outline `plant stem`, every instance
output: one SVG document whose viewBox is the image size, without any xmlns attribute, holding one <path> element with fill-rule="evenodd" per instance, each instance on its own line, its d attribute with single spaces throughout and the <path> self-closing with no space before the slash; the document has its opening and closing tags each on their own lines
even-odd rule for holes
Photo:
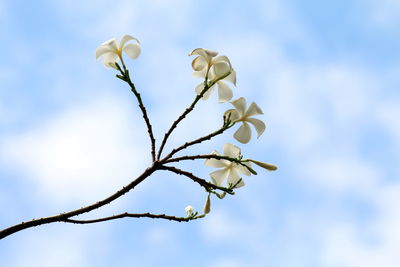
<svg viewBox="0 0 400 267">
<path fill-rule="evenodd" d="M 67 219 L 62 222 L 77 224 L 86 224 L 97 223 L 101 222 L 114 220 L 128 217 L 131 218 L 144 218 L 163 219 L 173 221 L 183 222 L 187 222 L 193 220 L 194 220 L 205 217 L 205 214 L 201 215 L 192 217 L 179 217 L 162 214 L 158 214 L 144 213 L 138 214 L 128 213 L 127 212 L 120 214 L 96 219 L 88 220 L 81 220 Z"/>
<path fill-rule="evenodd" d="M 33 227 L 56 222 L 61 222 L 66 220 L 72 217 L 86 213 L 99 208 L 110 203 L 128 192 L 143 181 L 159 168 L 159 165 L 155 164 L 148 168 L 139 176 L 135 179 L 129 184 L 121 189 L 110 196 L 106 198 L 91 205 L 87 206 L 81 208 L 57 215 L 38 219 L 33 219 L 29 221 L 20 223 L 0 231 L 0 239 L 4 238 L 19 231 Z"/>
</svg>

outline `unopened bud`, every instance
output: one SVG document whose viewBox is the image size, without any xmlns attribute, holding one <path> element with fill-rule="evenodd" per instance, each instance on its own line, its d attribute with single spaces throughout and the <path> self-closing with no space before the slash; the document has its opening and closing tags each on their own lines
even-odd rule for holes
<svg viewBox="0 0 400 267">
<path fill-rule="evenodd" d="M 276 166 L 272 164 L 262 162 L 250 159 L 248 160 L 250 161 L 261 167 L 270 171 L 274 171 L 277 170 L 277 166 Z"/>
<path fill-rule="evenodd" d="M 208 194 L 206 202 L 203 209 L 204 214 L 208 214 L 209 213 L 211 209 L 210 206 L 211 206 L 210 199 L 210 194 Z"/>
<path fill-rule="evenodd" d="M 194 208 L 193 207 L 189 205 L 190 206 L 188 206 L 185 208 L 186 214 L 188 217 L 192 215 L 193 214 Z"/>
</svg>

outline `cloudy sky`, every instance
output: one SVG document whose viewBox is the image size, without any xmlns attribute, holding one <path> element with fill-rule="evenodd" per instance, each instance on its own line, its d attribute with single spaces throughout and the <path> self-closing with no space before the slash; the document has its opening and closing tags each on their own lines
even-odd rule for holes
<svg viewBox="0 0 400 267">
<path fill-rule="evenodd" d="M 23 231 L 0 241 L 0 266 L 20 267 L 157 266 L 199 266 L 222 267 L 257 266 L 298 267 L 356 267 L 397 266 L 400 261 L 400 122 L 400 35 L 400 2 L 395 0 L 312 1 L 306 0 L 193 1 L 189 0 L 108 1 L 44 0 L 32 1 L 0 0 L 0 26 L 2 59 L 0 63 L 0 229 L 29 219 L 52 215 L 90 204 L 107 196 L 128 183 L 150 163 L 148 137 L 136 102 L 126 85 L 114 77 L 115 72 L 102 66 L 94 57 L 95 47 L 110 38 L 130 34 L 141 40 L 142 54 L 138 59 L 127 64 L 146 105 L 158 139 L 195 96 L 194 88 L 200 81 L 192 77 L 188 52 L 197 47 L 209 48 L 229 57 L 239 77 L 233 96 L 255 101 L 263 109 L 267 130 L 261 137 L 241 146 L 244 156 L 277 164 L 280 170 L 270 173 L 259 170 L 259 176 L 245 177 L 246 186 L 238 190 L 235 196 L 212 200 L 212 212 L 204 219 L 188 223 L 179 223 L 146 219 L 128 219 L 87 226 L 54 224 Z M 187 204 L 201 211 L 206 196 L 204 190 L 184 178 L 161 172 L 148 179 L 135 190 L 112 204 L 84 217 L 89 218 L 121 212 L 162 212 L 181 217 Z M 198 107 L 172 136 L 167 149 L 218 129 L 223 113 L 231 104 L 218 104 L 215 92 L 209 101 L 199 103 Z M 208 153 L 228 142 L 238 145 L 231 130 L 208 143 L 193 147 L 187 154 Z M 206 179 L 212 170 L 200 161 L 180 166 Z"/>
</svg>

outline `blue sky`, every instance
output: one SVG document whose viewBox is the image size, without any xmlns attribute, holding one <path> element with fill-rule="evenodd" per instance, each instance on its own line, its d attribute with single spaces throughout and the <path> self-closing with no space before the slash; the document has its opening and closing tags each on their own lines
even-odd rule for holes
<svg viewBox="0 0 400 267">
<path fill-rule="evenodd" d="M 160 138 L 172 122 L 194 98 L 194 88 L 200 81 L 192 77 L 188 52 L 197 47 L 209 48 L 229 57 L 238 74 L 238 84 L 234 91 L 234 98 L 242 96 L 261 105 L 268 130 L 258 139 L 241 146 L 243 155 L 279 165 L 279 170 L 273 173 L 259 172 L 258 176 L 246 177 L 246 186 L 238 190 L 236 195 L 222 200 L 212 199 L 212 211 L 205 219 L 185 224 L 150 220 L 124 220 L 88 226 L 54 224 L 20 232 L 0 242 L 0 266 L 83 266 L 202 266 L 353 267 L 398 266 L 400 245 L 400 183 L 399 178 L 400 118 L 400 38 L 398 33 L 400 2 L 392 0 L 316 1 L 307 0 L 229 1 L 152 0 L 146 1 L 17 1 L 0 0 L 0 24 L 2 59 L 0 66 L 0 228 L 33 218 L 52 215 L 88 204 L 103 198 L 127 183 L 149 164 L 149 145 L 141 115 L 128 88 L 114 77 L 114 72 L 94 60 L 94 51 L 99 44 L 111 38 L 131 34 L 141 40 L 142 53 L 139 59 L 128 63 L 135 82 L 142 95 L 155 129 L 156 137 Z M 191 205 L 200 211 L 206 194 L 192 182 L 166 173 L 157 173 L 128 195 L 101 210 L 88 214 L 87 218 L 123 212 L 163 212 L 183 216 L 185 206 Z M 199 103 L 198 107 L 173 135 L 167 148 L 208 133 L 219 126 L 221 115 L 231 105 L 217 104 L 215 92 L 209 101 Z M 194 147 L 187 153 L 207 153 L 215 149 L 221 151 L 225 142 L 237 144 L 230 131 L 210 142 Z M 205 178 L 211 170 L 199 161 L 182 166 Z"/>
</svg>

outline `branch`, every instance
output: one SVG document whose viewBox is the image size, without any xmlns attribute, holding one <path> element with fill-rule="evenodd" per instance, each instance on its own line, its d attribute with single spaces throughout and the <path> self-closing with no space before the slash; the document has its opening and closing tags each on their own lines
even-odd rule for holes
<svg viewBox="0 0 400 267">
<path fill-rule="evenodd" d="M 229 194 L 234 195 L 234 191 L 232 189 L 215 185 L 215 184 L 210 183 L 203 179 L 196 176 L 189 172 L 180 169 L 175 167 L 162 165 L 161 167 L 160 165 L 160 170 L 167 170 L 175 173 L 179 175 L 183 175 L 189 178 L 193 181 L 197 183 L 201 186 L 205 188 L 207 192 L 213 191 L 212 190 L 212 189 L 216 190 L 220 190 Z"/>
<path fill-rule="evenodd" d="M 187 142 L 182 145 L 179 147 L 172 150 L 161 162 L 171 162 L 167 160 L 178 152 L 186 148 L 195 144 L 198 144 L 204 141 L 208 140 L 212 139 L 211 138 L 223 133 L 226 130 L 230 128 L 235 124 L 233 122 L 231 125 L 230 121 L 226 122 L 225 122 L 223 126 L 218 130 L 210 134 L 192 141 L 191 142 Z"/>
<path fill-rule="evenodd" d="M 116 64 L 118 68 L 121 73 L 121 75 L 117 75 L 117 79 L 118 78 L 124 81 L 130 86 L 131 90 L 137 98 L 138 104 L 142 112 L 143 117 L 146 124 L 148 133 L 151 143 L 151 152 L 152 160 L 154 163 L 155 159 L 155 140 L 154 135 L 152 130 L 152 126 L 148 117 L 146 109 L 144 105 L 143 104 L 140 93 L 136 90 L 134 83 L 131 81 L 129 73 L 124 64 L 123 63 L 124 70 L 121 69 L 118 64 Z"/>
<path fill-rule="evenodd" d="M 146 213 L 138 214 L 126 213 L 128 212 L 120 214 L 96 219 L 88 220 L 81 220 L 67 219 L 63 220 L 63 222 L 76 224 L 86 224 L 97 223 L 101 222 L 114 220 L 128 217 L 131 218 L 143 218 L 143 217 L 155 219 L 163 219 L 173 221 L 183 222 L 187 222 L 205 217 L 205 214 L 200 215 L 191 217 L 179 217 L 162 214 L 156 214 Z"/>
<path fill-rule="evenodd" d="M 206 91 L 210 89 L 215 83 L 207 84 L 207 77 L 204 82 L 204 88 L 201 92 L 201 93 L 197 95 L 192 103 L 180 116 L 177 120 L 173 122 L 172 126 L 170 128 L 165 134 L 160 147 L 157 154 L 157 160 L 161 159 L 160 158 L 165 145 L 170 135 L 177 126 L 186 116 L 188 114 L 193 110 L 198 101 L 202 98 Z"/>
<path fill-rule="evenodd" d="M 154 172 L 158 169 L 160 169 L 158 165 L 154 164 L 148 168 L 139 176 L 129 184 L 121 189 L 110 196 L 100 201 L 88 206 L 57 215 L 38 219 L 34 219 L 29 221 L 20 223 L 0 231 L 0 240 L 12 234 L 25 229 L 51 223 L 64 221 L 69 218 L 86 213 L 99 208 L 110 203 L 128 192 L 136 186 L 143 181 Z"/>
<path fill-rule="evenodd" d="M 178 157 L 166 160 L 162 163 L 168 163 L 177 162 L 185 160 L 207 159 L 211 159 L 226 160 L 237 163 L 247 168 L 252 174 L 257 175 L 257 172 L 253 169 L 242 162 L 247 162 L 236 158 L 233 158 L 225 156 L 210 154 L 207 155 L 202 155 L 186 156 Z"/>
</svg>

